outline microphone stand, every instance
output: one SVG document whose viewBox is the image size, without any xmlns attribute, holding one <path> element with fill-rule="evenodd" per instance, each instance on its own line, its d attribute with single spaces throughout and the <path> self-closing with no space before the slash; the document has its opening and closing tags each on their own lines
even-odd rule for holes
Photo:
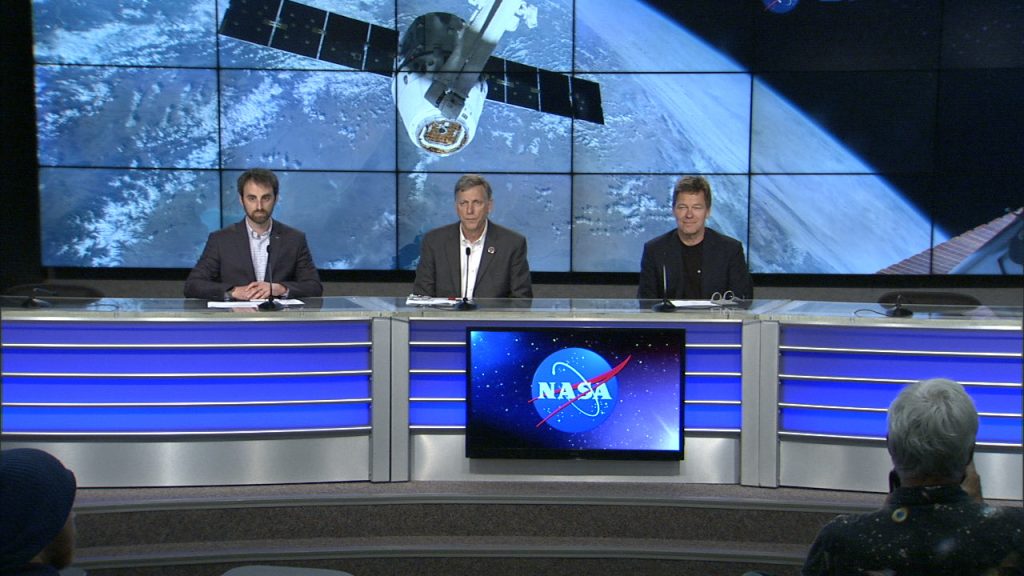
<svg viewBox="0 0 1024 576">
<path fill-rule="evenodd" d="M 453 309 L 460 311 L 468 311 L 477 309 L 477 305 L 469 300 L 466 294 L 468 290 L 468 278 L 470 262 L 470 258 L 472 251 L 470 246 L 465 247 L 466 263 L 464 274 L 464 288 L 462 298 L 454 305 Z"/>
<path fill-rule="evenodd" d="M 913 315 L 913 311 L 904 307 L 902 294 L 897 294 L 893 308 L 887 311 L 886 314 L 889 317 L 909 317 Z"/>
<path fill-rule="evenodd" d="M 40 297 L 40 294 L 51 296 L 57 296 L 58 294 L 53 291 L 39 287 L 32 287 L 32 293 L 33 295 L 22 302 L 21 306 L 27 308 L 49 308 L 53 305 L 50 301 Z"/>
<path fill-rule="evenodd" d="M 269 241 L 266 249 L 267 253 L 266 279 L 269 285 L 268 296 L 267 300 L 258 305 L 258 309 L 261 311 L 280 311 L 283 307 L 278 301 L 274 300 L 273 291 L 273 282 L 271 256 L 271 244 Z"/>
<path fill-rule="evenodd" d="M 668 296 L 667 285 L 667 271 L 665 266 L 663 265 L 662 269 L 663 291 L 663 298 L 661 302 L 655 304 L 652 308 L 653 311 L 658 312 L 674 312 L 677 308 L 670 300 Z"/>
</svg>

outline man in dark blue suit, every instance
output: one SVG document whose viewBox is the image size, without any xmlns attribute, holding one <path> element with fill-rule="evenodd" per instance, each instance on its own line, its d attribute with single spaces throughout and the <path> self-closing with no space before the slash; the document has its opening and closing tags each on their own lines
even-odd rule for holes
<svg viewBox="0 0 1024 576">
<path fill-rule="evenodd" d="M 706 227 L 706 219 L 711 214 L 712 198 L 711 186 L 705 178 L 698 176 L 684 176 L 677 181 L 673 194 L 673 213 L 677 222 L 676 228 L 646 243 L 643 251 L 638 299 L 710 299 L 715 293 L 724 294 L 729 291 L 737 298 L 749 299 L 753 297 L 753 285 L 740 242 Z"/>
<path fill-rule="evenodd" d="M 461 177 L 455 185 L 455 206 L 459 221 L 430 231 L 423 237 L 413 290 L 414 294 L 434 297 L 499 298 L 532 298 L 532 287 L 527 255 L 527 239 L 518 233 L 489 221 L 489 214 L 493 205 L 491 185 L 481 175 L 469 174 Z"/>
<path fill-rule="evenodd" d="M 200 258 L 186 280 L 184 291 L 185 297 L 212 300 L 249 300 L 266 299 L 272 293 L 275 298 L 293 298 L 318 297 L 322 295 L 322 285 L 303 232 L 272 219 L 271 215 L 278 199 L 279 183 L 273 171 L 262 169 L 250 169 L 239 177 L 237 184 L 240 201 L 246 215 L 243 220 L 211 234 Z"/>
</svg>

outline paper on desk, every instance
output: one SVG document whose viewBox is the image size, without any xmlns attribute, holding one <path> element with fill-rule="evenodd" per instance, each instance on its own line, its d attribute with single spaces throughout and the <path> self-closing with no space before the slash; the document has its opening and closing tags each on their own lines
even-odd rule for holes
<svg viewBox="0 0 1024 576">
<path fill-rule="evenodd" d="M 717 308 L 725 306 L 732 306 L 736 303 L 728 301 L 696 300 L 671 300 L 671 303 L 677 308 L 701 309 L 712 308 Z"/>
<path fill-rule="evenodd" d="M 229 301 L 225 302 L 219 301 L 208 301 L 208 308 L 223 308 L 227 309 L 234 308 L 255 308 L 266 300 L 261 300 L 241 301 Z M 276 299 L 275 301 L 284 306 L 298 306 L 305 305 L 303 301 L 296 299 Z"/>
<path fill-rule="evenodd" d="M 417 295 L 411 295 L 407 297 L 406 304 L 408 306 L 454 306 L 459 300 L 455 298 L 449 298 L 433 297 Z"/>
</svg>

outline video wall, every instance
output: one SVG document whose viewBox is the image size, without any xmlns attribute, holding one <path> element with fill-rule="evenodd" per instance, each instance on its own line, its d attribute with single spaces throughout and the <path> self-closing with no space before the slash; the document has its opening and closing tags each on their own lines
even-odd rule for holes
<svg viewBox="0 0 1024 576">
<path fill-rule="evenodd" d="M 81 268 L 191 268 L 210 233 L 243 217 L 234 181 L 246 167 L 273 168 L 282 181 L 275 218 L 306 231 L 316 264 L 323 270 L 410 270 L 416 267 L 422 234 L 456 219 L 452 185 L 465 172 L 483 173 L 495 189 L 492 219 L 527 236 L 531 269 L 540 272 L 638 272 L 643 243 L 674 228 L 670 190 L 682 174 L 704 174 L 715 190 L 709 226 L 742 241 L 753 273 L 796 274 L 1021 275 L 1024 250 L 1024 120 L 1018 109 L 1024 98 L 1024 5 L 1016 1 L 864 0 L 531 0 L 527 9 L 497 11 L 507 2 L 483 0 L 135 0 L 96 3 L 79 0 L 33 0 L 33 16 L 42 252 L 43 266 Z M 505 16 L 483 73 L 488 97 L 473 123 L 472 139 L 455 153 L 438 153 L 415 142 L 408 126 L 425 101 L 381 53 L 407 65 L 437 47 L 423 48 L 423 29 L 472 19 L 478 9 Z M 551 104 L 568 86 L 569 108 Z M 222 25 L 237 16 L 231 32 Z"/>
</svg>

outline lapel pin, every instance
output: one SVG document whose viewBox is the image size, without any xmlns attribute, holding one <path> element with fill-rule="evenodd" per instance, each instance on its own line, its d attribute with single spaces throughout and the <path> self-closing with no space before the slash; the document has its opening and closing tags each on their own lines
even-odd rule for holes
<svg viewBox="0 0 1024 576">
<path fill-rule="evenodd" d="M 493 246 L 491 246 L 487 248 L 487 252 L 490 254 L 494 254 L 496 250 L 495 249 Z"/>
</svg>

